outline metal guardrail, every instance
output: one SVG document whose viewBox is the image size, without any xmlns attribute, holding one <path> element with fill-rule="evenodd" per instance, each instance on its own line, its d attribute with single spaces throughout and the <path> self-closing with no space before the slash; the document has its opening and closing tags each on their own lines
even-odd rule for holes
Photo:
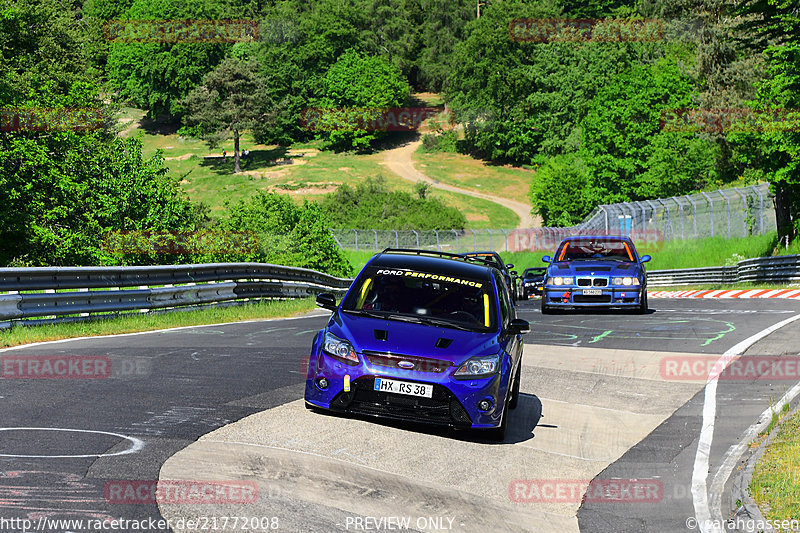
<svg viewBox="0 0 800 533">
<path fill-rule="evenodd" d="M 755 282 L 775 283 L 800 282 L 800 255 L 782 256 L 757 258 L 743 260 L 732 266 L 666 270 L 647 271 L 648 286 L 652 287 L 703 284 L 723 284 Z"/>
<path fill-rule="evenodd" d="M 225 263 L 214 264 L 120 267 L 62 267 L 0 268 L 0 319 L 6 327 L 17 321 L 36 322 L 28 319 L 39 317 L 67 317 L 71 315 L 92 315 L 190 306 L 264 298 L 295 298 L 311 296 L 322 292 L 345 293 L 352 280 L 333 276 L 309 269 L 257 263 Z"/>
</svg>

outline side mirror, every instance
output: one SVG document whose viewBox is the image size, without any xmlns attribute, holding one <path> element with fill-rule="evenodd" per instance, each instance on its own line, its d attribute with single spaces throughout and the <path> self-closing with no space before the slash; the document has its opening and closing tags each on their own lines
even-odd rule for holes
<svg viewBox="0 0 800 533">
<path fill-rule="evenodd" d="M 322 308 L 334 311 L 336 310 L 336 300 L 334 295 L 330 293 L 321 293 L 317 295 L 317 296 L 315 301 L 316 305 Z"/>
<path fill-rule="evenodd" d="M 513 319 L 509 326 L 509 332 L 513 334 L 526 334 L 530 332 L 530 327 L 529 322 L 521 319 Z"/>
<path fill-rule="evenodd" d="M 506 268 L 509 270 L 513 268 L 516 265 L 509 263 L 507 265 L 506 263 Z"/>
<path fill-rule="evenodd" d="M 518 272 L 514 270 L 510 271 L 510 273 L 512 276 L 518 276 Z"/>
<path fill-rule="evenodd" d="M 649 255 L 645 255 L 640 258 L 640 262 L 643 263 L 648 262 L 651 260 L 651 256 Z"/>
<path fill-rule="evenodd" d="M 552 261 L 551 257 L 548 255 L 546 255 L 542 257 L 542 262 L 549 263 L 553 262 Z"/>
</svg>

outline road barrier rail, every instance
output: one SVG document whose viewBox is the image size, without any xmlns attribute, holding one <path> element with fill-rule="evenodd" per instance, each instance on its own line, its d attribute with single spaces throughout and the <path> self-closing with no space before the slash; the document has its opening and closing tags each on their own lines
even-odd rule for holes
<svg viewBox="0 0 800 533">
<path fill-rule="evenodd" d="M 191 265 L 81 267 L 52 267 L 0 268 L 0 320 L 6 328 L 15 322 L 37 323 L 36 318 L 48 317 L 48 322 L 105 314 L 247 301 L 255 299 L 277 299 L 309 297 L 326 291 L 341 295 L 346 291 L 352 280 L 333 276 L 309 269 L 257 263 L 218 263 Z"/>
<path fill-rule="evenodd" d="M 735 265 L 729 266 L 647 271 L 648 287 L 708 284 L 759 283 L 791 283 L 800 281 L 800 255 L 787 255 L 782 256 L 747 259 L 740 261 Z"/>
</svg>

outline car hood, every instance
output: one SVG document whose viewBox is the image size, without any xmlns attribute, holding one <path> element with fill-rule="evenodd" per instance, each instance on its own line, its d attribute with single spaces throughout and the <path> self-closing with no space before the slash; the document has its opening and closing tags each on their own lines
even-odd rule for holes
<svg viewBox="0 0 800 533">
<path fill-rule="evenodd" d="M 454 364 L 460 364 L 470 357 L 497 353 L 499 349 L 497 332 L 482 333 L 397 321 L 350 315 L 344 312 L 338 312 L 329 326 L 329 331 L 338 337 L 350 341 L 357 352 L 371 351 L 404 355 L 424 357 L 449 361 Z"/>
<path fill-rule="evenodd" d="M 640 264 L 629 262 L 607 261 L 577 261 L 573 262 L 558 262 L 551 265 L 548 271 L 551 276 L 601 276 L 606 275 L 612 277 L 630 277 L 637 276 L 642 270 Z"/>
</svg>

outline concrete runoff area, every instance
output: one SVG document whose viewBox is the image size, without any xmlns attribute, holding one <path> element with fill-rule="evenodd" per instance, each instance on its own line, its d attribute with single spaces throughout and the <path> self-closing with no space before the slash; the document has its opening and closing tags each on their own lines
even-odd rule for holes
<svg viewBox="0 0 800 533">
<path fill-rule="evenodd" d="M 215 510 L 217 514 L 279 517 L 281 531 L 333 531 L 364 530 L 366 525 L 386 524 L 389 517 L 408 517 L 411 531 L 578 531 L 577 511 L 589 482 L 645 437 L 702 389 L 703 382 L 664 381 L 658 362 L 676 353 L 534 345 L 525 345 L 519 407 L 512 411 L 506 441 L 500 445 L 483 441 L 477 432 L 451 432 L 405 423 L 324 414 L 306 409 L 302 398 L 255 414 L 208 434 L 164 462 L 159 479 L 227 479 L 257 481 L 260 495 L 256 503 Z M 517 488 L 521 479 L 579 488 L 578 492 L 531 503 L 530 492 Z M 161 504 L 159 509 L 165 518 L 196 517 L 212 514 L 207 505 Z"/>
</svg>

